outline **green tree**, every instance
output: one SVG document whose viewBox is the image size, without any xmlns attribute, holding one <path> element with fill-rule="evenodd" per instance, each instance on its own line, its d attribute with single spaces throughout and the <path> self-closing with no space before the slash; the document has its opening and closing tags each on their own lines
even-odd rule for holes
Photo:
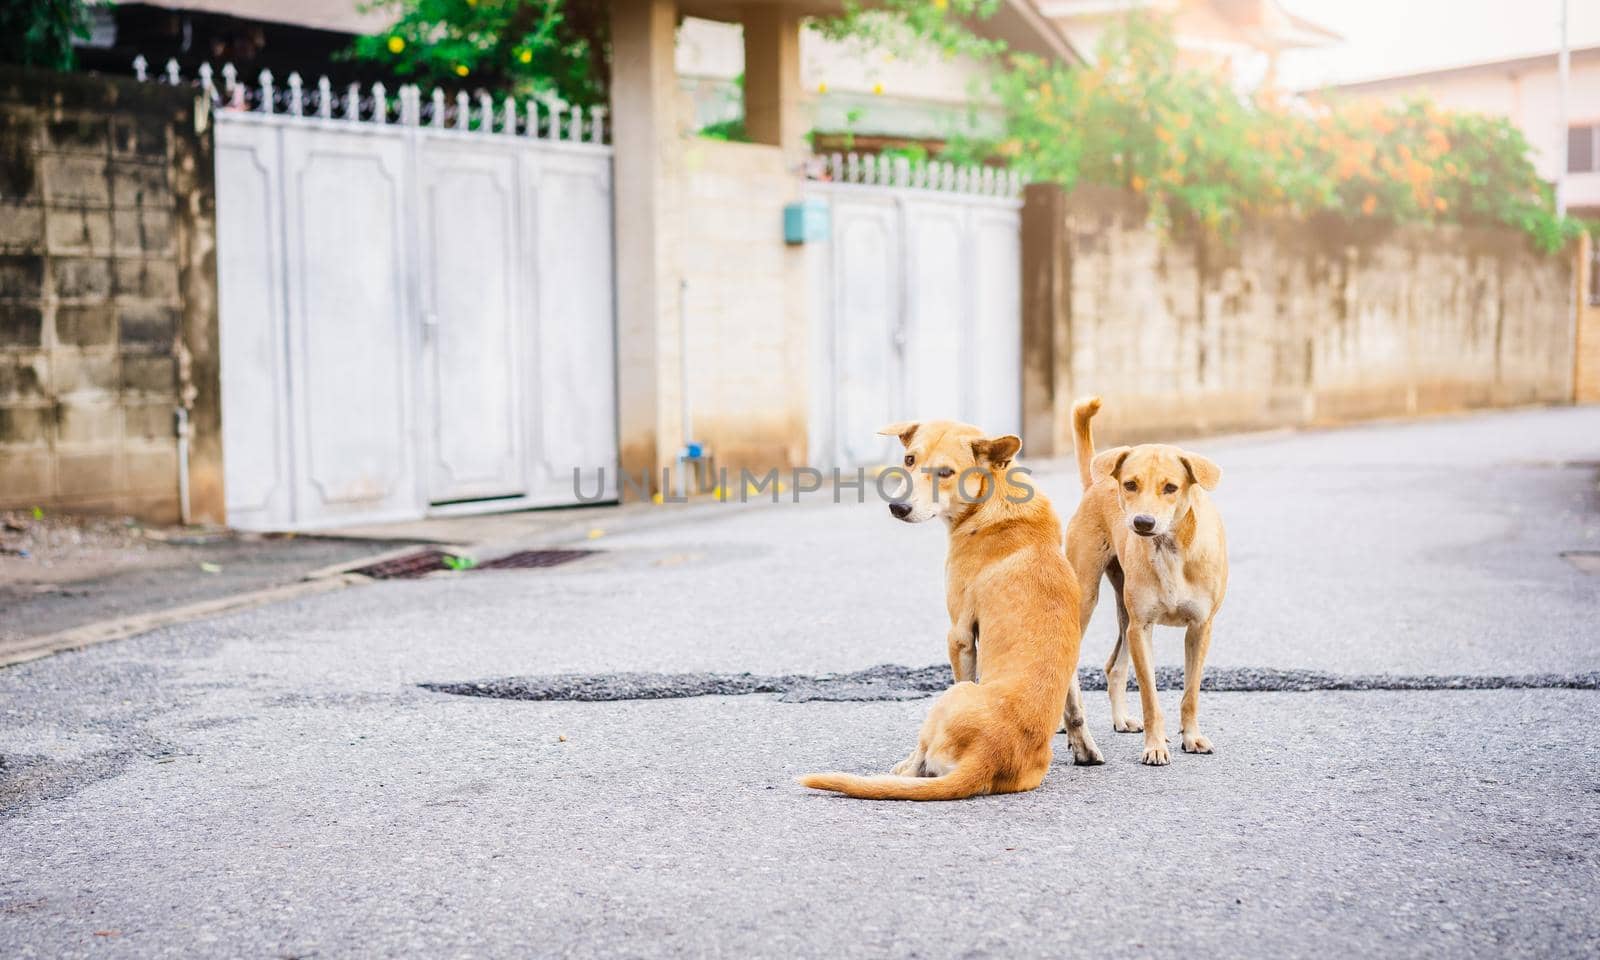
<svg viewBox="0 0 1600 960">
<path fill-rule="evenodd" d="M 14 0 L 0 4 L 0 62 L 60 70 L 70 70 L 76 65 L 76 58 L 72 46 L 74 39 L 87 39 L 89 35 L 89 5 L 83 0 Z"/>
<path fill-rule="evenodd" d="M 607 101 L 608 10 L 603 0 L 376 0 L 365 9 L 393 14 L 395 21 L 389 30 L 356 39 L 352 53 L 358 58 L 383 66 L 398 76 L 428 88 L 483 90 L 494 95 L 522 97 L 556 95 L 568 103 L 589 106 Z"/>
</svg>

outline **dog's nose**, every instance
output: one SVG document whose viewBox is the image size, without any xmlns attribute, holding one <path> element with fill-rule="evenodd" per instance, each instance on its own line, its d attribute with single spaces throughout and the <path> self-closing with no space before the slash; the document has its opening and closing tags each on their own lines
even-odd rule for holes
<svg viewBox="0 0 1600 960">
<path fill-rule="evenodd" d="M 889 510 L 894 517 L 898 519 L 904 519 L 911 513 L 912 507 L 909 502 L 901 501 L 894 501 L 889 503 Z"/>
<path fill-rule="evenodd" d="M 1154 530 L 1156 522 L 1154 517 L 1149 515 L 1137 515 L 1132 518 L 1132 525 L 1136 532 L 1143 534 L 1148 534 Z"/>
</svg>

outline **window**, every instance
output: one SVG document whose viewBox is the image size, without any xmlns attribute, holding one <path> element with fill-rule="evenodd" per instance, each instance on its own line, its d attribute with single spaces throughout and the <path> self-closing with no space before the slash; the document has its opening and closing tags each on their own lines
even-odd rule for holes
<svg viewBox="0 0 1600 960">
<path fill-rule="evenodd" d="M 1568 130 L 1567 171 L 1573 173 L 1584 173 L 1600 171 L 1600 123 L 1573 127 Z"/>
</svg>

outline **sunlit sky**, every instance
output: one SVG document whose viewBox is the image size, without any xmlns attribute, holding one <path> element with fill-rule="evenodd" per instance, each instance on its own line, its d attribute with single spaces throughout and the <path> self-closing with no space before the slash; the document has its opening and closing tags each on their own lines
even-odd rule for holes
<svg viewBox="0 0 1600 960">
<path fill-rule="evenodd" d="M 1550 52 L 1558 48 L 1560 0 L 1279 0 L 1284 8 L 1343 35 L 1346 42 L 1329 48 L 1286 53 L 1279 73 L 1287 87 L 1307 87 Z M 1600 0 L 1568 0 L 1568 38 L 1573 49 L 1600 45 Z"/>
</svg>

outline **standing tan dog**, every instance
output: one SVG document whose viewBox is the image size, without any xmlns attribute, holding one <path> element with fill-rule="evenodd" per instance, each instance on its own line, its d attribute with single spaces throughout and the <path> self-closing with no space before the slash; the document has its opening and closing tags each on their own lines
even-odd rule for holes
<svg viewBox="0 0 1600 960">
<path fill-rule="evenodd" d="M 1027 791 L 1039 786 L 1051 763 L 1051 739 L 1064 712 L 1077 721 L 1068 728 L 1075 761 L 1084 765 L 1104 762 L 1085 727 L 1076 667 L 1080 642 L 1078 585 L 1060 549 L 1060 523 L 1048 500 L 1009 469 L 1021 441 L 1012 435 L 990 438 L 971 425 L 942 421 L 892 423 L 879 433 L 898 436 L 905 447 L 904 464 L 912 479 L 909 495 L 890 504 L 891 515 L 910 524 L 942 516 L 948 525 L 947 606 L 951 621 L 947 646 L 956 682 L 934 703 L 922 727 L 915 750 L 888 775 L 866 777 L 840 773 L 812 774 L 799 779 L 803 785 L 869 799 L 948 800 L 984 794 Z"/>
<path fill-rule="evenodd" d="M 1228 574 L 1224 526 L 1206 491 L 1216 488 L 1222 471 L 1212 461 L 1169 445 L 1121 446 L 1095 454 L 1090 421 L 1102 404 L 1098 396 L 1078 401 L 1074 408 L 1075 451 L 1085 495 L 1067 528 L 1067 555 L 1079 579 L 1082 598 L 1082 624 L 1086 627 L 1096 603 L 1100 579 L 1105 574 L 1117 593 L 1119 636 L 1106 667 L 1114 730 L 1145 733 L 1142 762 L 1153 765 L 1168 764 L 1170 757 L 1155 683 L 1151 634 L 1153 625 L 1185 626 L 1185 687 L 1181 711 L 1182 750 L 1189 753 L 1212 753 L 1212 744 L 1199 730 L 1197 715 L 1199 690 L 1214 619 L 1223 600 Z M 1132 720 L 1127 711 L 1126 689 L 1130 651 L 1140 686 L 1143 721 Z"/>
</svg>

